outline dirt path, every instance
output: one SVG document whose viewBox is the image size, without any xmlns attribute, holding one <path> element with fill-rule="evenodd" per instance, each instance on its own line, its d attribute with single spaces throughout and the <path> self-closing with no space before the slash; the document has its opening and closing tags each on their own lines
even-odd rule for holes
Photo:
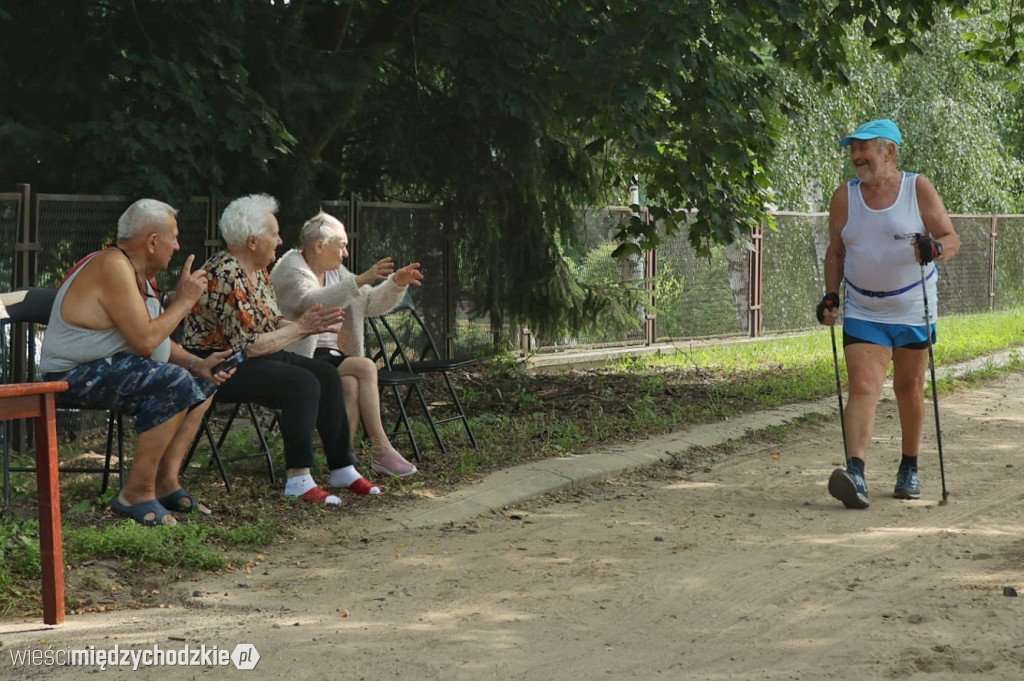
<svg viewBox="0 0 1024 681">
<path fill-rule="evenodd" d="M 944 397 L 941 406 L 950 504 L 937 505 L 941 492 L 930 410 L 922 466 L 924 499 L 907 503 L 889 497 L 898 454 L 898 424 L 892 403 L 883 404 L 867 474 L 873 502 L 867 511 L 847 511 L 827 495 L 824 482 L 842 457 L 836 424 L 799 428 L 780 442 L 745 443 L 729 453 L 681 452 L 677 462 L 535 501 L 460 526 L 349 538 L 344 527 L 311 531 L 287 551 L 278 549 L 244 571 L 178 585 L 168 608 L 76 616 L 58 630 L 22 623 L 0 622 L 1 678 L 76 679 L 92 669 L 11 667 L 11 652 L 38 648 L 166 648 L 254 645 L 262 657 L 253 672 L 222 668 L 115 670 L 115 679 L 216 678 L 225 674 L 297 681 L 325 679 L 566 680 L 653 678 L 724 680 L 1020 680 L 1024 674 L 1024 602 L 1003 592 L 1005 586 L 1024 592 L 1024 489 L 1018 473 L 1024 466 L 1024 376 L 1013 375 L 985 388 Z"/>
</svg>

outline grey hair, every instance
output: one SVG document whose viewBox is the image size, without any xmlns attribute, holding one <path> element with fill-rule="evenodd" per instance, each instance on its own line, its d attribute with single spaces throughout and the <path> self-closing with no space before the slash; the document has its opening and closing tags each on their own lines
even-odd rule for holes
<svg viewBox="0 0 1024 681">
<path fill-rule="evenodd" d="M 266 228 L 267 216 L 275 214 L 279 211 L 278 200 L 266 194 L 254 194 L 235 199 L 225 208 L 219 220 L 219 229 L 228 247 L 236 248 L 243 246 L 249 237 L 262 235 Z"/>
<path fill-rule="evenodd" d="M 127 208 L 118 219 L 117 240 L 130 240 L 150 233 L 163 231 L 168 225 L 169 219 L 177 216 L 178 211 L 170 205 L 155 199 L 144 198 L 136 201 Z"/>
<path fill-rule="evenodd" d="M 322 211 L 305 222 L 300 232 L 299 243 L 300 247 L 304 249 L 312 246 L 316 241 L 321 240 L 327 242 L 340 237 L 339 233 L 345 230 L 344 224 L 332 215 Z"/>
<path fill-rule="evenodd" d="M 898 165 L 900 145 L 894 141 L 887 138 L 879 137 L 876 141 L 881 152 L 885 153 L 890 146 L 894 148 L 894 164 Z"/>
</svg>

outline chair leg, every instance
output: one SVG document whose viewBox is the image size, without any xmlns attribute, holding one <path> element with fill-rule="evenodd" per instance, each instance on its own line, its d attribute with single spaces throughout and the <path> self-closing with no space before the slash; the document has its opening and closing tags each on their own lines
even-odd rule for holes
<svg viewBox="0 0 1024 681">
<path fill-rule="evenodd" d="M 405 399 L 408 400 L 412 393 L 415 392 L 427 418 L 428 423 L 431 429 L 435 439 L 442 453 L 447 453 L 447 449 L 440 435 L 435 421 L 423 394 L 418 384 L 413 383 L 409 387 Z"/>
<path fill-rule="evenodd" d="M 103 474 L 103 483 L 101 489 L 101 494 L 105 493 L 109 487 L 109 480 L 112 469 L 111 462 L 115 432 L 116 428 L 116 435 L 118 454 L 118 462 L 119 490 L 124 488 L 125 480 L 124 441 L 123 418 L 119 412 L 111 411 L 108 415 L 108 427 L 105 462 Z"/>
<path fill-rule="evenodd" d="M 3 496 L 4 504 L 9 504 L 10 500 L 10 448 L 11 426 L 10 421 L 4 421 L 2 425 L 2 434 L 3 438 L 2 453 Z"/>
<path fill-rule="evenodd" d="M 118 458 L 119 488 L 123 489 L 125 482 L 125 466 L 124 439 L 123 416 L 118 412 L 117 419 L 118 443 Z"/>
<path fill-rule="evenodd" d="M 217 443 L 218 448 L 223 446 L 228 433 L 235 419 L 238 415 L 244 403 L 236 403 L 229 418 L 225 424 Z M 250 414 L 252 414 L 252 408 L 250 404 Z M 253 420 L 255 423 L 255 419 L 253 416 Z"/>
<path fill-rule="evenodd" d="M 119 415 L 115 412 L 107 412 L 108 423 L 107 436 L 105 455 L 105 460 L 101 490 L 101 495 L 107 491 L 109 484 L 111 460 L 113 451 L 113 440 L 119 421 Z"/>
<path fill-rule="evenodd" d="M 478 444 L 472 431 L 466 414 L 462 404 L 451 382 L 447 372 L 441 372 L 453 400 L 455 407 L 469 437 L 473 447 L 478 449 Z"/>
<path fill-rule="evenodd" d="M 268 469 L 269 477 L 272 484 L 276 482 L 275 473 L 268 443 L 265 436 L 252 403 L 246 403 L 251 421 L 256 431 Z M 274 421 L 271 422 L 271 426 L 274 422 Z M 276 414 L 274 418 L 276 420 Z"/>
<path fill-rule="evenodd" d="M 190 448 L 189 452 L 184 461 L 182 466 L 183 470 L 187 467 L 193 456 L 199 440 L 204 432 L 211 447 L 211 463 L 216 465 L 225 484 L 225 488 L 228 494 L 232 493 L 231 485 L 224 466 L 214 434 L 208 420 L 208 415 L 204 415 L 202 422 L 202 433 L 198 433 Z"/>
<path fill-rule="evenodd" d="M 405 429 L 404 432 L 409 438 L 417 462 L 422 462 L 421 452 L 412 430 L 410 422 L 398 386 L 390 385 L 397 403 L 400 415 L 396 422 L 391 434 L 393 437 L 399 433 L 398 428 L 399 424 L 403 424 Z"/>
</svg>

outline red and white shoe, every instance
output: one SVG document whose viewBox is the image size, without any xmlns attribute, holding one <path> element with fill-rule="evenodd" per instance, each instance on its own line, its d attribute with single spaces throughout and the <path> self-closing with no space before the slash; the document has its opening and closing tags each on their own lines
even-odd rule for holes
<svg viewBox="0 0 1024 681">
<path fill-rule="evenodd" d="M 298 497 L 308 503 L 322 503 L 334 505 L 340 505 L 342 502 L 340 498 L 329 493 L 319 486 L 314 486 Z"/>
<path fill-rule="evenodd" d="M 418 473 L 416 466 L 404 458 L 399 452 L 392 448 L 388 448 L 382 452 L 374 454 L 371 465 L 371 469 L 377 472 L 404 478 Z"/>
<path fill-rule="evenodd" d="M 353 493 L 360 495 L 379 495 L 382 493 L 380 488 L 365 478 L 361 477 L 345 488 Z"/>
</svg>

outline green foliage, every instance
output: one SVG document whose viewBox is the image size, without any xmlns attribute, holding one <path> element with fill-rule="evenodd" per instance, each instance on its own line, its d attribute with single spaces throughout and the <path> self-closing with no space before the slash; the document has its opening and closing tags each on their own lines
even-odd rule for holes
<svg viewBox="0 0 1024 681">
<path fill-rule="evenodd" d="M 1022 166 L 1007 134 L 1010 116 L 1017 116 L 1016 95 L 1005 88 L 1006 73 L 993 66 L 962 58 L 971 43 L 961 34 L 983 19 L 957 20 L 942 15 L 934 28 L 917 39 L 920 50 L 895 63 L 882 58 L 859 33 L 850 32 L 846 42 L 850 63 L 850 86 L 841 89 L 825 87 L 795 72 L 780 73 L 780 83 L 800 104 L 783 129 L 777 149 L 768 166 L 779 209 L 799 211 L 826 211 L 833 189 L 855 175 L 837 141 L 867 119 L 892 118 L 900 125 L 905 139 L 899 164 L 905 169 L 926 174 L 937 186 L 951 213 L 1004 213 L 1021 211 Z"/>
<path fill-rule="evenodd" d="M 618 203 L 635 176 L 654 221 L 627 219 L 618 234 L 623 254 L 651 247 L 683 229 L 700 254 L 743 235 L 763 219 L 778 182 L 769 164 L 790 115 L 802 109 L 801 91 L 780 89 L 788 69 L 811 82 L 853 83 L 859 57 L 846 33 L 862 32 L 872 52 L 891 60 L 922 51 L 920 35 L 942 19 L 946 7 L 963 14 L 967 0 L 766 1 L 730 4 L 705 0 L 586 3 L 417 0 L 311 2 L 140 0 L 130 3 L 78 3 L 40 0 L 4 5 L 0 28 L 0 177 L 33 183 L 38 191 L 148 194 L 178 202 L 188 194 L 270 192 L 282 199 L 285 230 L 316 207 L 315 200 L 355 192 L 367 198 L 443 202 L 455 219 L 451 237 L 467 255 L 462 275 L 485 283 L 481 302 L 496 329 L 512 318 L 544 334 L 585 327 L 600 312 L 622 302 L 621 289 L 580 285 L 561 259 L 561 250 L 579 237 L 578 207 Z M 831 138 L 863 113 L 852 111 L 829 126 Z M 819 188 L 795 193 L 814 201 L 835 183 L 827 176 Z M 690 225 L 679 209 L 697 210 Z"/>
<path fill-rule="evenodd" d="M 12 575 L 16 574 L 32 579 L 38 578 L 40 574 L 40 551 L 38 539 L 39 533 L 38 521 L 34 519 L 21 521 L 13 520 L 0 522 L 0 594 L 12 586 Z"/>
</svg>

